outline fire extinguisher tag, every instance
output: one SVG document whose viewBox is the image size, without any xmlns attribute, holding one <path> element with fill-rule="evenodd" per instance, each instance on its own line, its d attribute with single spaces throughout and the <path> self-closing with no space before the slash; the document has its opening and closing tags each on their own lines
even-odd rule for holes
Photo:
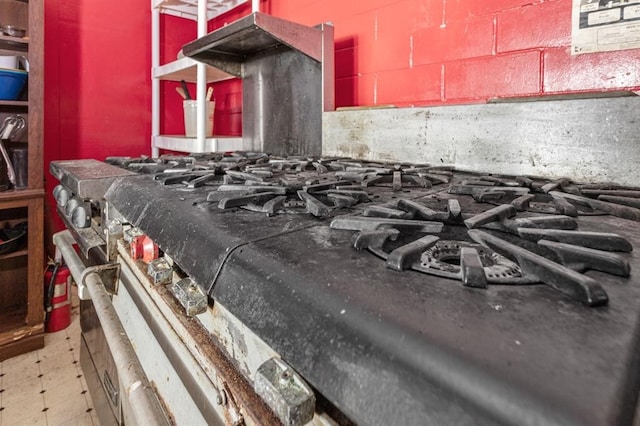
<svg viewBox="0 0 640 426">
<path fill-rule="evenodd" d="M 64 282 L 63 283 L 59 283 L 54 286 L 54 292 L 53 296 L 54 298 L 65 295 L 67 293 L 66 288 L 67 288 L 67 284 L 68 283 Z"/>
</svg>

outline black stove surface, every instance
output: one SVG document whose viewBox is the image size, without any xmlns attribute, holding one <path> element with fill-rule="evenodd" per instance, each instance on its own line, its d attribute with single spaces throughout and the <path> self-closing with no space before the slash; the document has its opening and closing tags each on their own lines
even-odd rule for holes
<svg viewBox="0 0 640 426">
<path fill-rule="evenodd" d="M 154 240 L 186 273 L 272 347 L 314 387 L 354 421 L 369 424 L 626 424 L 634 419 L 638 393 L 638 346 L 640 291 L 635 275 L 640 262 L 636 251 L 629 251 L 640 239 L 640 224 L 634 220 L 634 209 L 602 205 L 597 195 L 616 196 L 614 191 L 636 191 L 611 185 L 581 186 L 566 181 L 546 182 L 520 178 L 471 175 L 427 166 L 368 164 L 342 159 L 272 161 L 258 156 L 221 165 L 220 158 L 200 158 L 197 170 L 193 163 L 171 164 L 187 177 L 166 180 L 179 175 L 134 161 L 124 165 L 151 174 L 117 180 L 105 197 L 132 223 Z M 535 229 L 549 227 L 563 231 L 598 233 L 579 236 L 580 246 L 607 241 L 595 254 L 605 254 L 598 267 L 605 271 L 585 271 L 584 258 L 575 261 L 575 249 L 539 244 Z M 478 278 L 476 261 L 484 249 L 474 245 L 480 242 L 517 264 L 508 284 Z M 443 241 L 466 241 L 464 255 L 447 253 L 435 265 L 451 265 L 458 279 L 421 272 L 433 234 Z M 502 241 L 517 245 L 538 257 L 505 250 Z M 556 231 L 554 243 L 567 237 Z M 189 182 L 208 176 L 191 187 Z"/>
</svg>

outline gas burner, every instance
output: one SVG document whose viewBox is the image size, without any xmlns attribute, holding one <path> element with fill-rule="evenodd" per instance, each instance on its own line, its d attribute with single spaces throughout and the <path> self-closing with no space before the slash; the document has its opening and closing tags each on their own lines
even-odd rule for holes
<svg viewBox="0 0 640 426">
<path fill-rule="evenodd" d="M 375 186 L 386 186 L 391 188 L 395 192 L 399 192 L 408 187 L 413 187 L 430 188 L 434 185 L 448 183 L 453 175 L 450 168 L 426 166 L 408 166 L 396 165 L 392 167 L 380 164 L 362 164 L 357 166 L 352 163 L 342 163 L 344 167 L 343 171 L 336 172 L 336 176 L 340 179 L 358 184 L 364 187 Z"/>
<path fill-rule="evenodd" d="M 456 206 L 455 216 L 449 211 L 435 211 L 418 202 L 400 199 L 395 203 L 397 211 L 405 214 L 400 218 L 390 214 L 385 217 L 344 216 L 333 219 L 331 228 L 357 230 L 352 243 L 355 249 L 366 249 L 385 260 L 388 268 L 398 271 L 413 270 L 432 275 L 461 280 L 464 286 L 484 288 L 489 284 L 506 284 L 515 285 L 543 283 L 589 306 L 605 305 L 608 301 L 607 292 L 596 282 L 581 272 L 595 270 L 623 277 L 631 275 L 628 259 L 621 253 L 630 252 L 633 248 L 627 240 L 617 234 L 579 231 L 576 220 L 567 216 L 517 216 L 517 209 L 511 204 L 501 205 L 475 215 L 460 211 L 458 202 L 449 201 L 449 206 Z M 445 239 L 441 241 L 439 235 L 452 235 L 464 233 L 473 242 Z M 505 234 L 503 238 L 477 228 L 492 229 Z M 530 251 L 532 241 L 536 243 Z"/>
<path fill-rule="evenodd" d="M 179 162 L 172 156 L 162 156 L 155 162 L 112 159 L 113 164 L 122 164 L 139 172 L 153 172 L 155 180 L 164 185 L 174 185 L 185 190 L 192 190 L 204 186 L 216 188 L 207 195 L 207 202 L 216 203 L 219 208 L 225 210 L 236 208 L 265 213 L 269 216 L 281 213 L 308 213 L 317 217 L 326 217 L 371 201 L 370 187 L 380 191 L 409 192 L 411 188 L 430 188 L 435 185 L 448 183 L 453 175 L 451 168 L 444 167 L 391 165 L 361 162 L 336 158 L 318 158 L 296 157 L 280 158 L 261 155 L 245 155 L 241 153 L 235 155 L 184 157 Z M 364 214 L 373 216 L 384 215 L 385 205 L 368 208 Z"/>
<path fill-rule="evenodd" d="M 519 266 L 505 257 L 486 247 L 479 244 L 462 241 L 440 240 L 421 254 L 420 262 L 412 265 L 412 269 L 429 274 L 465 281 L 463 275 L 464 268 L 469 264 L 471 249 L 475 250 L 482 266 L 487 283 L 496 284 L 522 284 L 523 280 Z M 486 288 L 486 284 L 479 286 Z M 471 283 L 464 284 L 476 286 Z"/>
<path fill-rule="evenodd" d="M 475 201 L 497 205 L 509 203 L 515 206 L 518 211 L 526 211 L 534 213 L 557 214 L 572 216 L 603 215 L 610 215 L 640 222 L 640 188 L 607 184 L 602 185 L 576 184 L 567 179 L 560 179 L 553 182 L 538 182 L 526 177 L 518 177 L 514 179 L 490 176 L 481 176 L 465 180 L 458 184 L 449 186 L 448 193 L 463 195 L 471 195 Z"/>
</svg>

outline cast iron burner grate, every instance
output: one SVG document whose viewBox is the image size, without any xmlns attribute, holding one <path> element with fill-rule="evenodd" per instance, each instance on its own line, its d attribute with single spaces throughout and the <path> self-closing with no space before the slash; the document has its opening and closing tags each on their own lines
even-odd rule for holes
<svg viewBox="0 0 640 426">
<path fill-rule="evenodd" d="M 235 153 L 227 155 L 212 154 L 184 157 L 164 156 L 155 161 L 143 157 L 136 159 L 110 158 L 109 162 L 142 173 L 154 173 L 154 179 L 163 185 L 174 185 L 178 188 L 188 190 L 204 187 L 216 188 L 208 194 L 206 202 L 216 204 L 220 209 L 227 210 L 237 208 L 263 213 L 269 216 L 290 213 L 308 213 L 317 217 L 328 217 L 336 213 L 341 213 L 359 204 L 372 202 L 368 188 L 389 189 L 393 192 L 406 192 L 412 188 L 428 189 L 434 186 L 448 183 L 453 175 L 451 168 L 408 165 L 390 165 L 363 162 L 340 158 L 315 158 L 299 157 L 277 158 L 257 153 Z M 371 206 L 364 214 L 369 214 L 375 210 L 384 211 L 384 206 Z"/>
<path fill-rule="evenodd" d="M 478 214 L 464 214 L 457 199 L 449 199 L 445 211 L 438 211 L 414 200 L 398 199 L 386 208 L 385 217 L 345 216 L 334 218 L 331 228 L 357 230 L 352 243 L 355 249 L 365 249 L 386 260 L 386 266 L 397 271 L 413 270 L 432 275 L 460 280 L 466 287 L 487 288 L 488 284 L 502 284 L 517 285 L 543 283 L 589 306 L 599 306 L 608 303 L 607 292 L 594 280 L 582 273 L 589 269 L 624 277 L 630 276 L 630 264 L 624 253 L 632 251 L 632 244 L 618 234 L 579 231 L 577 219 L 563 215 L 528 216 L 515 217 L 518 212 L 514 204 L 502 204 Z M 455 228 L 457 235 L 464 231 L 467 240 L 440 239 Z M 405 241 L 400 246 L 392 243 L 400 238 Z M 535 249 L 524 248 L 533 244 Z"/>
<path fill-rule="evenodd" d="M 137 172 L 152 174 L 159 185 L 170 186 L 178 191 L 207 190 L 204 202 L 230 212 L 239 209 L 262 213 L 271 216 L 279 214 L 310 214 L 319 218 L 334 217 L 331 228 L 358 230 L 353 244 L 356 249 L 366 249 L 385 259 L 388 267 L 400 271 L 409 269 L 442 277 L 461 280 L 465 286 L 485 288 L 490 284 L 514 285 L 544 283 L 590 306 L 606 305 L 608 296 L 601 286 L 582 272 L 590 269 L 624 277 L 630 276 L 630 268 L 625 253 L 632 251 L 631 244 L 619 235 L 578 231 L 578 217 L 588 215 L 610 215 L 640 222 L 640 188 L 611 185 L 580 185 L 563 178 L 552 182 L 521 177 L 463 174 L 450 167 L 367 162 L 343 158 L 274 157 L 263 153 L 235 152 L 200 154 L 185 156 L 166 155 L 157 159 L 112 157 L 106 161 Z M 442 233 L 445 227 L 464 231 L 462 236 L 450 237 Z"/>
</svg>

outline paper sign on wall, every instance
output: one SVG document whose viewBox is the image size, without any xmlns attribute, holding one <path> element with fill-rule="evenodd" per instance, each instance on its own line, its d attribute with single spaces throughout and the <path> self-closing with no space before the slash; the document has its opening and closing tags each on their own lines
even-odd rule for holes
<svg viewBox="0 0 640 426">
<path fill-rule="evenodd" d="M 640 48 L 640 0 L 573 0 L 572 23 L 572 55 L 587 53 Z"/>
</svg>

